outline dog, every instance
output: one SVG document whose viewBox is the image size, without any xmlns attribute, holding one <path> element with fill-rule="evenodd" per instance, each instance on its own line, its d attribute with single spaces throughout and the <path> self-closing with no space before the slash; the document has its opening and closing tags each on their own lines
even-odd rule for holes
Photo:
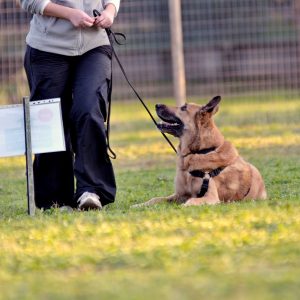
<svg viewBox="0 0 300 300">
<path fill-rule="evenodd" d="M 209 204 L 207 205 L 213 205 L 224 202 L 228 202 L 247 199 L 266 199 L 267 195 L 264 182 L 260 173 L 257 168 L 243 159 L 239 154 L 235 147 L 228 141 L 224 137 L 215 124 L 213 117 L 218 112 L 221 96 L 216 96 L 204 106 L 200 106 L 192 103 L 184 105 L 180 107 L 171 107 L 161 104 L 156 104 L 156 113 L 162 121 L 158 126 L 159 130 L 179 138 L 179 144 L 177 154 L 177 167 L 175 181 L 175 193 L 167 197 L 162 197 L 154 198 L 144 203 L 135 205 L 135 207 L 155 204 L 163 201 L 180 203 L 186 206 Z"/>
</svg>

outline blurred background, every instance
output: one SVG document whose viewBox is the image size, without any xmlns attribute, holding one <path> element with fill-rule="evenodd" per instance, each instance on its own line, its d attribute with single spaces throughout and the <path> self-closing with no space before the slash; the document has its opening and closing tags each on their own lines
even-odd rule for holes
<svg viewBox="0 0 300 300">
<path fill-rule="evenodd" d="M 187 97 L 209 97 L 219 94 L 226 97 L 237 97 L 241 98 L 275 96 L 290 98 L 300 96 L 300 3 L 296 0 L 184 0 L 181 7 Z M 142 96 L 148 99 L 165 98 L 173 97 L 172 65 L 170 31 L 170 16 L 168 0 L 122 0 L 121 9 L 113 29 L 125 33 L 127 37 L 127 45 L 115 47 L 129 77 Z M 25 39 L 31 16 L 21 10 L 16 0 L 0 0 L 0 103 L 20 103 L 23 96 L 28 94 L 27 84 L 23 68 L 23 58 L 25 47 Z M 114 99 L 123 100 L 133 99 L 134 95 L 123 78 L 118 66 L 114 64 Z"/>
</svg>

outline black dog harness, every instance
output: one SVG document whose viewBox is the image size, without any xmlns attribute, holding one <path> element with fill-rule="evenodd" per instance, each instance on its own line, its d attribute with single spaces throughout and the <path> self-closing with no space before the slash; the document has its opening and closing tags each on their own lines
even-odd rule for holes
<svg viewBox="0 0 300 300">
<path fill-rule="evenodd" d="M 197 195 L 197 197 L 203 197 L 206 193 L 208 191 L 209 183 L 209 179 L 215 177 L 219 175 L 224 168 L 220 167 L 216 169 L 209 172 L 207 172 L 200 170 L 194 170 L 190 172 L 189 172 L 191 176 L 201 178 L 203 178 L 203 182 L 199 192 Z M 216 147 L 210 147 L 212 148 L 208 148 L 197 150 L 192 151 L 184 156 L 182 157 L 185 157 L 192 154 L 207 154 L 216 150 Z"/>
<path fill-rule="evenodd" d="M 199 192 L 197 195 L 199 198 L 204 196 L 208 190 L 209 184 L 209 179 L 215 177 L 219 175 L 224 168 L 218 168 L 214 170 L 213 170 L 210 172 L 205 172 L 201 170 L 196 170 L 189 172 L 193 177 L 203 178 L 203 182 Z"/>
</svg>

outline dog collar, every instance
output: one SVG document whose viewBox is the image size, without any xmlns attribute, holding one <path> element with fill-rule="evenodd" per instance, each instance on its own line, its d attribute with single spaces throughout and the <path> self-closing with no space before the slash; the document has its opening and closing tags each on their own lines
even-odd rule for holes
<svg viewBox="0 0 300 300">
<path fill-rule="evenodd" d="M 199 198 L 204 196 L 208 190 L 209 184 L 209 179 L 219 175 L 224 168 L 221 168 L 221 167 L 209 172 L 205 172 L 201 170 L 194 170 L 190 172 L 191 176 L 201 178 L 203 178 L 202 187 L 201 185 L 200 191 L 197 195 Z"/>
<path fill-rule="evenodd" d="M 207 148 L 199 150 L 193 151 L 192 150 L 191 154 L 206 154 L 208 153 L 216 150 L 216 147 L 210 147 L 212 148 Z"/>
<path fill-rule="evenodd" d="M 192 151 L 189 153 L 182 156 L 185 157 L 186 157 L 193 154 L 206 154 L 216 150 L 216 147 L 210 147 L 212 148 L 207 148 L 198 150 Z"/>
</svg>

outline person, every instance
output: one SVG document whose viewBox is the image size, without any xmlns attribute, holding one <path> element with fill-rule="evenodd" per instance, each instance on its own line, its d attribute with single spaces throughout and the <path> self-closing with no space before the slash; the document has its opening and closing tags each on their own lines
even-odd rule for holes
<svg viewBox="0 0 300 300">
<path fill-rule="evenodd" d="M 55 205 L 60 207 L 67 206 L 83 210 L 92 209 L 100 209 L 105 205 L 114 201 L 116 192 L 116 185 L 113 167 L 107 153 L 107 141 L 105 123 L 107 116 L 108 104 L 111 94 L 111 67 L 112 51 L 105 29 L 112 25 L 119 9 L 120 0 L 87 0 L 83 1 L 71 0 L 20 0 L 21 7 L 33 15 L 26 39 L 27 46 L 24 61 L 24 65 L 30 89 L 30 101 L 55 98 L 61 98 L 61 104 L 66 144 L 66 151 L 52 153 L 36 154 L 33 165 L 35 190 L 35 201 L 38 208 L 47 209 Z M 100 11 L 101 15 L 93 18 L 93 9 Z M 74 175 L 76 180 L 76 191 L 74 181 Z"/>
</svg>

